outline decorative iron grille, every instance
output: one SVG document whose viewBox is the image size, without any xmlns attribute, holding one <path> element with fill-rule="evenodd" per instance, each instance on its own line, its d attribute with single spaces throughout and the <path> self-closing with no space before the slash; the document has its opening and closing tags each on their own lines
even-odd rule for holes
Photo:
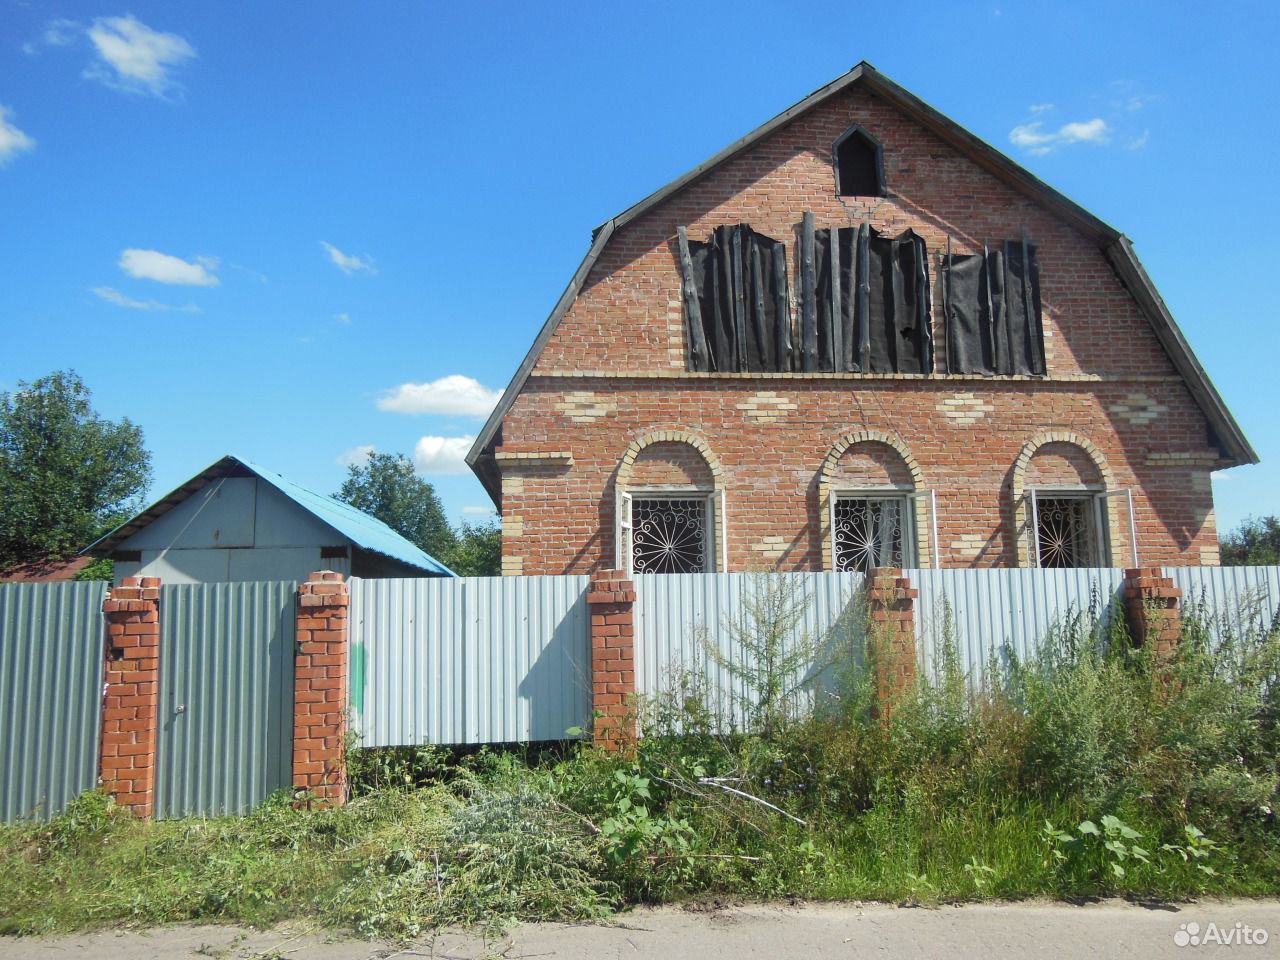
<svg viewBox="0 0 1280 960">
<path fill-rule="evenodd" d="M 1071 568 L 1097 566 L 1096 523 L 1096 505 L 1090 497 L 1047 497 L 1037 496 L 1036 500 L 1037 522 L 1037 541 L 1040 568 Z"/>
<path fill-rule="evenodd" d="M 631 545 L 633 572 L 638 573 L 693 573 L 708 572 L 708 502 L 703 497 L 635 497 L 632 501 L 632 528 Z"/>
<path fill-rule="evenodd" d="M 833 530 L 835 566 L 838 571 L 857 571 L 866 572 L 877 567 L 896 567 L 904 565 L 903 499 L 895 498 L 869 498 L 837 497 L 834 505 L 833 518 Z"/>
</svg>

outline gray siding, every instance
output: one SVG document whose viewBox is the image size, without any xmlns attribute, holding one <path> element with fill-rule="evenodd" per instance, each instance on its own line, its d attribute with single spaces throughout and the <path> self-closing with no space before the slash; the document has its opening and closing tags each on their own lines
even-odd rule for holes
<svg viewBox="0 0 1280 960">
<path fill-rule="evenodd" d="M 350 576 L 350 561 L 339 558 L 320 558 L 321 547 L 347 545 L 349 541 L 266 482 L 257 478 L 236 477 L 216 482 L 197 492 L 116 547 L 120 551 L 141 551 L 141 562 L 126 561 L 116 564 L 117 582 L 127 576 L 157 576 L 167 584 L 182 584 L 268 580 L 305 580 L 309 573 L 327 568 Z"/>
</svg>

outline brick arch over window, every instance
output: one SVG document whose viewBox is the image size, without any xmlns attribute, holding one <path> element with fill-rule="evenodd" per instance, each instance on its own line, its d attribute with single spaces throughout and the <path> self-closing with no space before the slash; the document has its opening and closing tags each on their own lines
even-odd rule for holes
<svg viewBox="0 0 1280 960">
<path fill-rule="evenodd" d="M 1070 431 L 1046 431 L 1035 435 L 1025 443 L 1015 461 L 1012 476 L 1011 494 L 1013 502 L 1014 538 L 1017 566 L 1024 567 L 1035 567 L 1035 532 L 1031 530 L 1030 505 L 1027 496 L 1028 478 L 1037 454 L 1052 455 L 1069 463 L 1073 452 L 1083 456 L 1096 472 L 1096 477 L 1089 476 L 1082 471 L 1078 479 L 1091 487 L 1100 477 L 1099 487 L 1108 492 L 1118 489 L 1114 475 L 1104 455 L 1096 445 L 1083 436 Z M 1111 558 L 1125 555 L 1126 543 L 1115 507 L 1109 503 L 1106 515 Z"/>
<path fill-rule="evenodd" d="M 724 472 L 720 461 L 703 438 L 687 431 L 673 429 L 652 432 L 634 440 L 624 452 L 615 475 L 615 512 L 620 494 L 633 488 L 652 484 L 656 478 L 664 480 L 663 485 L 687 485 L 690 489 L 705 490 L 715 495 L 715 544 L 716 570 L 728 570 L 725 542 L 721 529 L 725 521 L 723 508 Z M 701 471 L 685 457 L 680 456 L 681 449 L 696 454 L 706 472 Z M 667 471 L 670 479 L 645 476 L 650 470 Z M 648 450 L 658 455 L 649 460 L 642 455 Z M 670 477 L 670 472 L 678 473 L 678 477 Z"/>
<path fill-rule="evenodd" d="M 832 492 L 841 488 L 839 469 L 842 460 L 848 452 L 862 446 L 883 445 L 898 459 L 903 477 L 908 478 L 911 489 L 918 491 L 925 488 L 924 474 L 915 458 L 900 438 L 883 430 L 861 430 L 846 434 L 834 443 L 823 461 L 818 477 L 819 509 L 819 527 L 821 536 L 823 569 L 835 570 L 833 546 L 830 525 Z M 917 557 L 921 566 L 934 566 L 929 534 L 931 527 L 927 508 L 922 498 L 913 501 L 913 513 L 915 524 Z M 889 486 L 894 479 L 892 464 L 888 464 L 888 476 L 872 487 L 882 484 Z"/>
</svg>

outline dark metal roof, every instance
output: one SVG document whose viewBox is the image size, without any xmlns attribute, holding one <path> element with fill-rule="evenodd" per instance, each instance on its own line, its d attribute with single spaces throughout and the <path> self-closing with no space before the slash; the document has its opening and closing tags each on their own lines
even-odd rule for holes
<svg viewBox="0 0 1280 960">
<path fill-rule="evenodd" d="M 275 472 L 229 454 L 222 458 L 124 524 L 104 536 L 81 552 L 95 556 L 106 556 L 130 537 L 213 481 L 235 474 L 258 477 L 358 547 L 435 575 L 456 576 L 449 568 L 376 518 L 348 504 L 310 490 Z"/>
<path fill-rule="evenodd" d="M 491 472 L 476 468 L 480 457 L 492 446 L 501 422 L 523 388 L 541 352 L 574 299 L 611 236 L 622 227 L 824 101 L 857 83 L 921 124 L 984 169 L 1095 240 L 1147 316 L 1168 355 L 1206 415 L 1225 456 L 1235 464 L 1258 463 L 1258 457 L 1195 356 L 1135 254 L 1128 238 L 994 148 L 891 80 L 864 61 L 845 74 L 817 90 L 697 166 L 596 228 L 588 251 L 465 458 L 497 503 L 500 495 Z"/>
</svg>

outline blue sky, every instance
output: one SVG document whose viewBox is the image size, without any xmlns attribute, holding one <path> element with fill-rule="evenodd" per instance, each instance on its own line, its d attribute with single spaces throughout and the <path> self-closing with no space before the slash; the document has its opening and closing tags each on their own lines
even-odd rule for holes
<svg viewBox="0 0 1280 960">
<path fill-rule="evenodd" d="M 478 519 L 490 502 L 460 460 L 495 393 L 504 387 L 589 244 L 590 229 L 864 59 L 1130 236 L 1191 343 L 1265 462 L 1220 475 L 1215 483 L 1220 527 L 1280 509 L 1280 422 L 1274 411 L 1280 338 L 1274 299 L 1280 208 L 1275 178 L 1280 125 L 1271 69 L 1280 18 L 1275 4 L 1088 3 L 826 3 L 640 4 L 32 3 L 0 1 L 0 390 L 68 366 L 88 381 L 100 412 L 140 423 L 154 456 L 156 496 L 229 451 L 251 458 L 325 493 L 341 484 L 344 456 L 368 446 L 415 455 L 454 518 Z"/>
</svg>

